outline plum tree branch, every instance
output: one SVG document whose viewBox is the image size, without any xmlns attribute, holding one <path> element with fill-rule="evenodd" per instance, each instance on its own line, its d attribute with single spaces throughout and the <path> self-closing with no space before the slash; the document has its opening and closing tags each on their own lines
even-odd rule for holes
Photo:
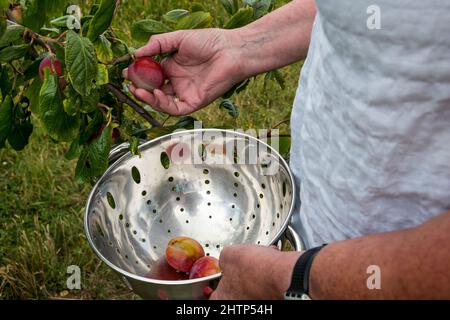
<svg viewBox="0 0 450 320">
<path fill-rule="evenodd" d="M 118 65 L 116 64 L 127 62 L 134 58 L 132 54 L 127 54 L 123 56 L 113 59 L 110 63 L 110 65 Z"/>
<path fill-rule="evenodd" d="M 121 103 L 125 103 L 131 107 L 154 127 L 162 127 L 162 124 L 160 123 L 152 116 L 142 107 L 136 102 L 125 94 L 124 92 L 114 85 L 110 83 L 109 83 L 104 86 L 113 93 Z"/>
</svg>

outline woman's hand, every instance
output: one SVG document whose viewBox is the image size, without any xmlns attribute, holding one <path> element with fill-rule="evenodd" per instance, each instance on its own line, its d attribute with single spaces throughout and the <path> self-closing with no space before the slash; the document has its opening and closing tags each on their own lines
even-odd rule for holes
<svg viewBox="0 0 450 320">
<path fill-rule="evenodd" d="M 262 300 L 283 299 L 285 291 L 289 288 L 294 267 L 301 254 L 300 252 L 281 252 L 276 248 L 251 245 L 235 245 L 223 248 L 220 257 L 220 266 L 222 270 L 222 277 L 217 288 L 212 295 L 210 299 L 217 300 Z"/>
<path fill-rule="evenodd" d="M 151 92 L 130 85 L 130 91 L 139 99 L 147 103 L 157 110 L 173 115 L 185 115 L 193 112 L 209 104 L 229 90 L 232 86 L 246 78 L 239 56 L 240 50 L 239 45 L 240 39 L 238 31 L 234 31 L 218 29 L 205 29 L 201 30 L 181 31 L 152 36 L 149 43 L 135 52 L 135 57 L 152 56 L 165 53 L 173 53 L 173 55 L 162 62 L 166 75 L 170 82 L 162 87 Z M 128 70 L 124 69 L 124 77 L 128 79 Z"/>
</svg>

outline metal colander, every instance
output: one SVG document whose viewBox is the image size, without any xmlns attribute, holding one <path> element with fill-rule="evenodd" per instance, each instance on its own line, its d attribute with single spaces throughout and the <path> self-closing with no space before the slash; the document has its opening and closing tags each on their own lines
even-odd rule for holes
<svg viewBox="0 0 450 320">
<path fill-rule="evenodd" d="M 195 280 L 167 281 L 148 278 L 149 271 L 165 253 L 166 246 L 170 239 L 179 236 L 186 236 L 196 239 L 204 246 L 206 254 L 218 258 L 223 247 L 228 245 L 247 243 L 263 245 L 275 244 L 283 235 L 292 238 L 297 250 L 302 245 L 290 227 L 286 233 L 294 203 L 294 182 L 288 166 L 277 152 L 264 143 L 248 135 L 228 131 L 211 129 L 183 131 L 155 139 L 140 146 L 141 156 L 133 156 L 128 152 L 117 160 L 121 152 L 120 148 L 111 154 L 111 159 L 115 161 L 95 185 L 88 200 L 85 216 L 85 227 L 88 240 L 96 253 L 102 260 L 121 275 L 132 290 L 143 298 L 156 299 L 202 299 L 204 286 L 213 286 L 221 274 Z M 252 154 L 257 150 L 256 161 L 251 162 Z"/>
</svg>

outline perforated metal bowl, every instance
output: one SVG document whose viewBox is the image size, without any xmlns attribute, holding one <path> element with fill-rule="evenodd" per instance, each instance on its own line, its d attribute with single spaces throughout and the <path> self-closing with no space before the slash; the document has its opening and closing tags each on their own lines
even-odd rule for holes
<svg viewBox="0 0 450 320">
<path fill-rule="evenodd" d="M 228 131 L 211 129 L 183 131 L 155 139 L 140 146 L 141 157 L 132 155 L 128 152 L 120 158 L 123 148 L 119 147 L 111 153 L 111 159 L 115 161 L 94 187 L 87 202 L 85 217 L 85 227 L 87 238 L 96 254 L 109 266 L 121 275 L 132 290 L 143 298 L 152 299 L 204 299 L 203 289 L 207 286 L 214 286 L 220 274 L 201 279 L 174 281 L 151 279 L 146 276 L 159 259 L 164 256 L 166 246 L 170 239 L 179 236 L 186 236 L 196 239 L 204 246 L 206 254 L 219 258 L 221 249 L 228 245 L 246 243 L 265 245 L 275 244 L 282 238 L 288 238 L 297 250 L 302 249 L 301 241 L 291 228 L 287 229 L 293 208 L 295 189 L 292 176 L 287 164 L 276 151 L 264 143 L 248 135 Z M 250 159 L 254 150 L 257 150 L 256 162 Z"/>
</svg>

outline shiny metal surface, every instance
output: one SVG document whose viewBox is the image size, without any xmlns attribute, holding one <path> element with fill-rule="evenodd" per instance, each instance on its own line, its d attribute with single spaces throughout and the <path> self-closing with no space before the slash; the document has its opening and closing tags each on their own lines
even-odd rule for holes
<svg viewBox="0 0 450 320">
<path fill-rule="evenodd" d="M 128 152 L 120 158 L 124 145 L 120 146 L 111 154 L 117 159 L 94 187 L 88 200 L 85 216 L 85 230 L 89 242 L 99 257 L 112 268 L 124 277 L 135 293 L 146 299 L 202 299 L 204 286 L 214 286 L 221 274 L 194 280 L 172 281 L 157 280 L 146 277 L 157 260 L 164 255 L 166 246 L 170 239 L 179 236 L 193 237 L 203 245 L 207 254 L 218 258 L 222 248 L 227 245 L 245 243 L 265 245 L 276 244 L 280 238 L 288 238 L 299 251 L 303 248 L 300 239 L 291 228 L 287 229 L 294 204 L 294 184 L 288 166 L 278 153 L 269 147 L 267 152 L 259 154 L 258 158 L 270 159 L 271 165 L 277 163 L 278 169 L 273 175 L 267 175 L 267 163 L 241 164 L 232 161 L 227 164 L 216 164 L 222 146 L 239 143 L 249 150 L 256 144 L 265 144 L 250 136 L 221 130 L 208 129 L 185 131 L 162 137 L 143 144 L 140 148 L 141 157 L 133 156 Z M 198 152 L 204 161 L 198 164 L 189 164 L 166 158 L 176 144 L 185 146 L 181 154 L 185 159 L 194 153 L 190 148 L 194 139 L 203 134 L 223 134 L 223 138 L 207 144 L 203 143 Z"/>
</svg>

